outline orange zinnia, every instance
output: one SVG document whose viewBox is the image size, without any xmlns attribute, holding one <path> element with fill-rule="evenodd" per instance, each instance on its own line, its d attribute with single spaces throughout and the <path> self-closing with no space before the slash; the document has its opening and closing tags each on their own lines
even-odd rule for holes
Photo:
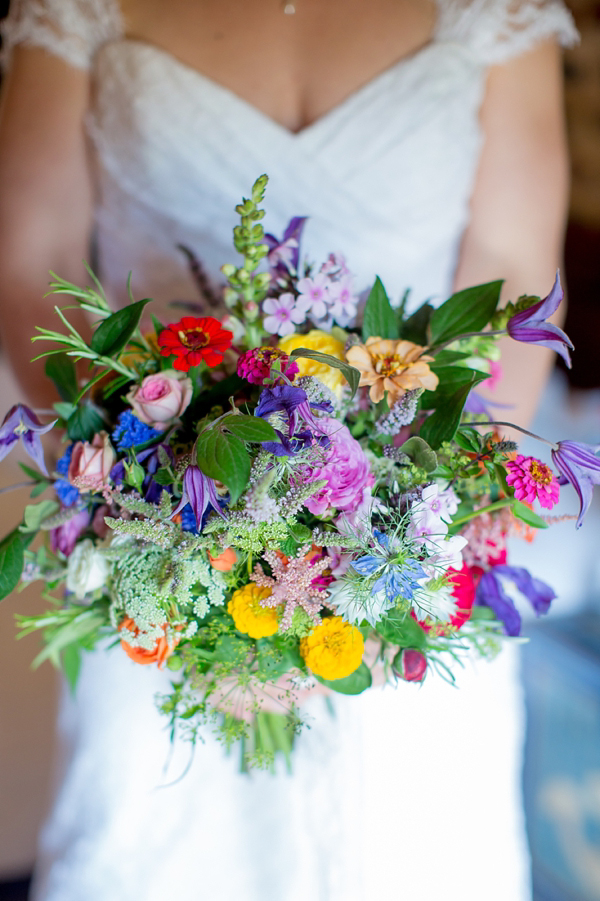
<svg viewBox="0 0 600 901">
<path fill-rule="evenodd" d="M 407 391 L 421 388 L 432 391 L 436 389 L 439 379 L 427 365 L 434 358 L 423 354 L 423 347 L 406 340 L 393 340 L 370 337 L 365 344 L 356 344 L 349 349 L 346 354 L 347 361 L 361 372 L 360 387 L 370 386 L 369 397 L 375 403 L 381 401 L 387 391 L 390 409 Z"/>
<path fill-rule="evenodd" d="M 157 663 L 160 669 L 162 668 L 167 659 L 171 656 L 178 642 L 178 639 L 169 644 L 166 637 L 166 624 L 162 626 L 164 634 L 156 641 L 154 648 L 150 650 L 135 646 L 135 647 L 121 639 L 121 645 L 126 654 L 135 662 L 139 664 L 148 664 Z M 126 629 L 138 635 L 140 631 L 131 617 L 126 617 L 119 626 L 119 630 Z"/>
</svg>

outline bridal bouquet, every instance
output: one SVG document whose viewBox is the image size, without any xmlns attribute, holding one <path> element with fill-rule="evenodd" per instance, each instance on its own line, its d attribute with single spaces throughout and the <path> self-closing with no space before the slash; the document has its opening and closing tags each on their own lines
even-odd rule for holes
<svg viewBox="0 0 600 901">
<path fill-rule="evenodd" d="M 539 614 L 547 613 L 555 592 L 538 578 L 506 561 L 507 535 L 547 527 L 562 484 L 570 482 L 580 498 L 579 526 L 600 475 L 597 448 L 569 441 L 548 444 L 553 465 L 520 453 L 489 415 L 477 384 L 498 374 L 498 336 L 552 347 L 568 359 L 569 338 L 546 320 L 563 298 L 558 278 L 548 298 L 524 297 L 499 310 L 500 281 L 460 291 L 435 310 L 428 302 L 407 316 L 405 300 L 393 307 L 379 278 L 367 296 L 359 296 L 344 258 L 333 253 L 319 266 L 301 258 L 300 241 L 305 219 L 293 218 L 281 240 L 263 232 L 261 203 L 268 179 L 261 177 L 241 205 L 234 240 L 242 265 L 223 265 L 225 316 L 185 315 L 177 322 L 140 326 L 149 299 L 135 301 L 113 313 L 97 280 L 84 289 L 54 277 L 52 292 L 72 297 L 95 321 L 89 344 L 69 323 L 66 308 L 55 307 L 65 333 L 39 329 L 34 341 L 51 340 L 46 370 L 60 394 L 55 420 L 44 425 L 26 405 L 13 406 L 0 429 L 0 458 L 21 438 L 37 469 L 23 465 L 36 501 L 25 507 L 22 524 L 0 543 L 0 594 L 5 597 L 21 581 L 44 580 L 52 607 L 41 616 L 18 618 L 25 633 L 42 629 L 46 646 L 35 662 L 51 659 L 75 684 L 81 654 L 100 643 L 138 663 L 172 670 L 172 691 L 158 702 L 175 730 L 195 740 L 203 723 L 212 722 L 227 745 L 241 737 L 245 764 L 271 764 L 275 750 L 289 754 L 302 714 L 299 695 L 320 685 L 335 693 L 359 694 L 376 682 L 421 682 L 433 672 L 451 681 L 465 653 L 494 656 L 504 639 L 520 635 L 519 595 Z M 65 449 L 49 473 L 39 437 L 52 428 L 61 433 Z M 79 379 L 73 361 L 90 361 L 87 378 Z"/>
</svg>

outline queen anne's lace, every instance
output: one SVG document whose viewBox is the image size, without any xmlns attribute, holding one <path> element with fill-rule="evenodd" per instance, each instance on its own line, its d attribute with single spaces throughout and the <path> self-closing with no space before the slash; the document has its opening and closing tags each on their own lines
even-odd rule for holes
<svg viewBox="0 0 600 901">
<path fill-rule="evenodd" d="M 2 27 L 4 61 L 9 55 L 12 47 L 21 43 L 44 48 L 77 68 L 86 69 L 90 67 L 96 50 L 104 43 L 122 37 L 123 29 L 118 0 L 11 0 L 9 14 Z"/>
</svg>

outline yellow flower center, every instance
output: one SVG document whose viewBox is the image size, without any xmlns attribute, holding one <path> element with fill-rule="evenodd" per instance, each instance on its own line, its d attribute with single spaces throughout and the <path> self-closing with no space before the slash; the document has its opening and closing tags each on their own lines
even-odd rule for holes
<svg viewBox="0 0 600 901">
<path fill-rule="evenodd" d="M 551 470 L 547 465 L 537 461 L 532 461 L 530 469 L 530 475 L 534 481 L 544 485 L 552 484 L 553 474 Z"/>
<path fill-rule="evenodd" d="M 202 329 L 194 328 L 196 329 L 180 330 L 178 333 L 179 340 L 184 347 L 195 349 L 207 346 L 210 341 L 210 336 Z"/>
<path fill-rule="evenodd" d="M 383 377 L 388 377 L 399 374 L 407 369 L 409 364 L 405 363 L 402 357 L 397 354 L 390 355 L 371 353 L 374 364 L 375 371 Z"/>
</svg>

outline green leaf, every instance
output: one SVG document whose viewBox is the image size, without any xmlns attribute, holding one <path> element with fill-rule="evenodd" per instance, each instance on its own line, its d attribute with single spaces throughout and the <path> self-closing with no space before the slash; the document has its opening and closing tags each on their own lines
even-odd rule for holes
<svg viewBox="0 0 600 901">
<path fill-rule="evenodd" d="M 44 483 L 46 485 L 48 484 L 48 480 L 44 475 L 28 466 L 20 462 L 19 465 L 23 472 L 31 479 L 36 482 Z"/>
<path fill-rule="evenodd" d="M 208 476 L 225 484 L 230 492 L 232 505 L 237 500 L 248 483 L 250 472 L 250 459 L 243 442 L 237 437 L 214 428 L 206 430 L 199 435 L 196 443 L 198 466 Z"/>
<path fill-rule="evenodd" d="M 20 532 L 37 532 L 40 528 L 41 523 L 59 510 L 59 503 L 49 499 L 34 505 L 26 505 L 24 512 L 24 524 L 20 528 Z"/>
<path fill-rule="evenodd" d="M 21 534 L 17 528 L 4 538 L 0 544 L 0 600 L 6 598 L 17 586 L 22 573 L 24 562 L 24 542 Z"/>
<path fill-rule="evenodd" d="M 393 610 L 375 625 L 376 632 L 387 641 L 400 647 L 408 647 L 418 649 L 425 647 L 426 643 L 426 633 L 410 615 Z"/>
<path fill-rule="evenodd" d="M 50 483 L 48 482 L 38 482 L 32 489 L 30 493 L 30 498 L 35 499 L 46 491 Z"/>
<path fill-rule="evenodd" d="M 531 510 L 524 504 L 522 502 L 515 498 L 511 507 L 512 511 L 516 518 L 522 521 L 532 528 L 548 528 L 548 523 L 540 516 Z"/>
<path fill-rule="evenodd" d="M 411 436 L 403 445 L 398 448 L 398 451 L 407 455 L 415 465 L 423 469 L 429 473 L 434 471 L 437 466 L 437 455 L 427 443 L 425 440 L 418 436 Z"/>
<path fill-rule="evenodd" d="M 335 680 L 328 680 L 315 676 L 320 683 L 336 692 L 348 695 L 358 695 L 371 686 L 372 682 L 371 672 L 363 661 L 356 671 L 344 678 Z"/>
<path fill-rule="evenodd" d="M 499 463 L 495 463 L 494 468 L 497 480 L 502 490 L 507 497 L 510 497 L 514 495 L 514 488 L 508 485 L 506 478 L 506 471 L 503 465 Z"/>
<path fill-rule="evenodd" d="M 296 523 L 292 524 L 288 524 L 288 530 L 293 538 L 299 545 L 303 545 L 312 541 L 312 532 L 309 527 L 301 523 Z"/>
<path fill-rule="evenodd" d="M 79 406 L 67 421 L 67 432 L 68 436 L 71 441 L 91 441 L 96 433 L 100 431 L 104 424 L 104 419 L 98 408 L 89 402 Z"/>
<path fill-rule="evenodd" d="M 172 485 L 174 479 L 173 475 L 168 469 L 164 468 L 160 468 L 152 477 L 155 482 L 162 486 Z"/>
<path fill-rule="evenodd" d="M 151 314 L 151 320 L 157 336 L 166 328 L 164 324 L 153 314 Z"/>
<path fill-rule="evenodd" d="M 448 366 L 462 360 L 469 358 L 472 354 L 456 351 L 452 351 L 445 349 L 436 354 L 435 357 L 434 362 L 429 364 L 430 368 L 435 371 L 442 366 Z"/>
<path fill-rule="evenodd" d="M 445 442 L 453 439 L 459 426 L 465 402 L 472 387 L 472 383 L 462 387 L 454 394 L 444 398 L 444 403 L 437 408 L 425 421 L 420 431 L 420 436 L 428 442 L 430 446 L 436 450 Z"/>
<path fill-rule="evenodd" d="M 434 310 L 433 306 L 429 303 L 425 301 L 403 324 L 401 330 L 401 336 L 404 340 L 408 340 L 419 345 L 423 346 L 428 343 L 428 327 L 431 316 Z"/>
<path fill-rule="evenodd" d="M 342 361 L 331 355 L 301 347 L 293 350 L 289 356 L 293 359 L 300 357 L 310 359 L 340 370 L 351 388 L 352 398 L 358 389 L 360 378 L 360 372 L 345 361 Z"/>
<path fill-rule="evenodd" d="M 453 440 L 464 450 L 468 452 L 477 454 L 481 452 L 483 444 L 481 435 L 473 428 L 466 426 L 462 426 L 458 430 Z"/>
<path fill-rule="evenodd" d="M 243 414 L 234 414 L 232 413 L 221 420 L 218 427 L 223 427 L 234 434 L 243 441 L 255 443 L 260 443 L 264 441 L 274 441 L 278 440 L 275 430 L 267 421 L 259 417 Z"/>
<path fill-rule="evenodd" d="M 96 328 L 90 344 L 91 349 L 101 356 L 113 356 L 123 349 L 133 334 L 138 325 L 145 306 L 152 301 L 148 298 L 137 302 L 130 304 L 107 318 Z"/>
<path fill-rule="evenodd" d="M 76 405 L 70 402 L 57 402 L 53 404 L 53 408 L 62 420 L 68 420 L 72 414 L 76 411 L 77 407 Z"/>
<path fill-rule="evenodd" d="M 367 300 L 364 311 L 362 335 L 365 342 L 368 337 L 376 337 L 384 339 L 398 339 L 399 335 L 397 315 L 391 305 L 381 279 L 377 277 Z"/>
<path fill-rule="evenodd" d="M 77 614 L 73 619 L 56 629 L 46 646 L 34 660 L 31 666 L 35 669 L 48 658 L 57 664 L 61 652 L 71 644 L 78 643 L 92 635 L 105 624 L 105 615 L 95 609 L 85 608 L 82 612 Z"/>
<path fill-rule="evenodd" d="M 433 312 L 430 322 L 430 344 L 435 345 L 446 342 L 465 333 L 481 331 L 488 323 L 496 310 L 500 296 L 503 281 L 499 280 L 466 289 L 456 293 L 437 309 Z"/>
<path fill-rule="evenodd" d="M 438 376 L 439 382 L 435 392 L 427 391 L 421 396 L 421 403 L 423 410 L 438 406 L 443 403 L 445 404 L 448 396 L 454 394 L 457 390 L 465 385 L 469 384 L 473 387 L 488 378 L 488 374 L 481 371 L 460 366 L 447 366 L 434 370 Z"/>
<path fill-rule="evenodd" d="M 72 693 L 74 693 L 76 688 L 78 678 L 81 667 L 81 648 L 75 643 L 65 647 L 60 656 L 62 668 Z"/>
<path fill-rule="evenodd" d="M 71 402 L 76 398 L 78 393 L 77 380 L 74 362 L 66 353 L 59 353 L 48 358 L 45 365 L 45 375 L 52 380 L 62 400 L 66 402 Z"/>
</svg>

